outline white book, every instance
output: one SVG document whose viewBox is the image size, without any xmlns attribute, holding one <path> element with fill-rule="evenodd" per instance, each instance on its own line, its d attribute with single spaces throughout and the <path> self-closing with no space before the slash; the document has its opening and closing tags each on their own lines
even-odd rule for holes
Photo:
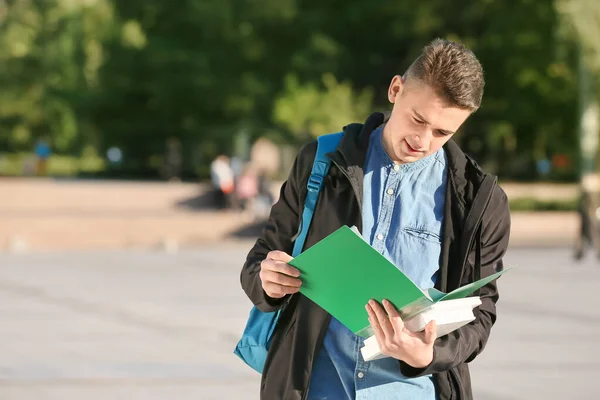
<svg viewBox="0 0 600 400">
<path fill-rule="evenodd" d="M 437 337 L 444 336 L 461 327 L 471 322 L 475 319 L 473 309 L 481 304 L 480 297 L 468 297 L 466 298 L 445 301 L 436 303 L 417 314 L 405 320 L 404 324 L 407 329 L 412 332 L 421 332 L 430 321 L 435 320 Z M 365 361 L 371 361 L 386 357 L 381 352 L 375 336 L 374 335 L 364 340 L 364 345 L 361 349 L 362 356 Z"/>
</svg>

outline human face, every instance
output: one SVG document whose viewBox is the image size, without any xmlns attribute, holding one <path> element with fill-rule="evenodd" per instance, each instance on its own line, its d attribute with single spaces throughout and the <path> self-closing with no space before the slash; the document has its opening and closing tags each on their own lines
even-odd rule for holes
<svg viewBox="0 0 600 400">
<path fill-rule="evenodd" d="M 385 126 L 382 137 L 383 146 L 389 157 L 396 163 L 401 164 L 413 162 L 436 152 L 448 141 L 470 115 L 472 111 L 449 106 L 426 84 L 416 81 L 403 82 L 401 76 L 395 76 L 392 81 L 388 93 L 389 102 L 393 103 L 392 113 L 389 120 Z"/>
</svg>

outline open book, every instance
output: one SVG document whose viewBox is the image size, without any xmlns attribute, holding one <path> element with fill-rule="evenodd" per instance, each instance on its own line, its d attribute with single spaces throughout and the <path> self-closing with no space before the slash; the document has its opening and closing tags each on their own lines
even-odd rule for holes
<svg viewBox="0 0 600 400">
<path fill-rule="evenodd" d="M 349 227 L 343 226 L 293 259 L 288 263 L 300 270 L 303 283 L 300 292 L 324 309 L 354 333 L 366 339 L 364 345 L 370 349 L 363 353 L 366 362 L 376 358 L 379 349 L 368 345 L 377 345 L 375 338 L 369 339 L 373 334 L 365 307 L 368 301 L 373 299 L 381 303 L 385 299 L 389 300 L 398 310 L 408 329 L 412 331 L 420 331 L 431 319 L 435 319 L 438 326 L 438 336 L 442 336 L 474 320 L 473 309 L 481 303 L 478 297 L 464 298 L 470 294 L 494 280 L 509 269 L 504 270 L 459 288 L 447 294 L 432 288 L 423 291 L 402 272 Z"/>
<path fill-rule="evenodd" d="M 466 297 L 468 298 L 442 301 L 431 306 L 411 317 L 403 321 L 406 329 L 412 332 L 419 332 L 424 330 L 426 325 L 432 320 L 436 320 L 436 329 L 437 337 L 443 336 L 471 322 L 476 318 L 472 310 L 481 304 L 479 297 Z M 364 345 L 361 349 L 362 356 L 365 361 L 370 361 L 385 357 L 381 352 L 375 336 L 373 335 L 364 340 Z"/>
</svg>

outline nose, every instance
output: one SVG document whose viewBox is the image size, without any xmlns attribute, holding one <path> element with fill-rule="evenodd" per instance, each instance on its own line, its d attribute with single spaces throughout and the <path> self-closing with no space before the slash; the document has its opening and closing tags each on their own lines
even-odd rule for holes
<svg viewBox="0 0 600 400">
<path fill-rule="evenodd" d="M 431 140 L 432 134 L 431 130 L 427 129 L 424 129 L 424 130 L 420 132 L 414 136 L 414 142 L 416 146 L 418 146 L 419 151 L 420 150 L 426 150 L 430 147 L 429 146 Z"/>
</svg>

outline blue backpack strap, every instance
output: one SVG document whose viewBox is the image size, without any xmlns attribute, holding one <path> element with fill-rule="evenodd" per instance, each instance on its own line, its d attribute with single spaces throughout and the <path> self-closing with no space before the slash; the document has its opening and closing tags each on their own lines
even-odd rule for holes
<svg viewBox="0 0 600 400">
<path fill-rule="evenodd" d="M 343 135 L 343 132 L 319 136 L 317 142 L 317 149 L 310 176 L 307 183 L 307 192 L 298 236 L 295 241 L 292 256 L 294 257 L 300 254 L 303 250 L 304 244 L 312 219 L 324 178 L 327 174 L 330 167 L 331 161 L 325 154 L 335 151 Z"/>
<path fill-rule="evenodd" d="M 272 335 L 282 310 L 269 313 L 263 313 L 254 306 L 251 311 L 243 334 L 234 351 L 245 363 L 258 372 L 262 373 L 270 345 Z M 294 257 L 302 252 L 308 231 L 324 178 L 327 174 L 330 166 L 330 159 L 325 155 L 335 150 L 344 133 L 337 133 L 322 136 L 318 138 L 318 146 L 310 177 L 307 184 L 307 192 L 304 209 L 297 239 L 295 240 L 293 253 Z"/>
</svg>

